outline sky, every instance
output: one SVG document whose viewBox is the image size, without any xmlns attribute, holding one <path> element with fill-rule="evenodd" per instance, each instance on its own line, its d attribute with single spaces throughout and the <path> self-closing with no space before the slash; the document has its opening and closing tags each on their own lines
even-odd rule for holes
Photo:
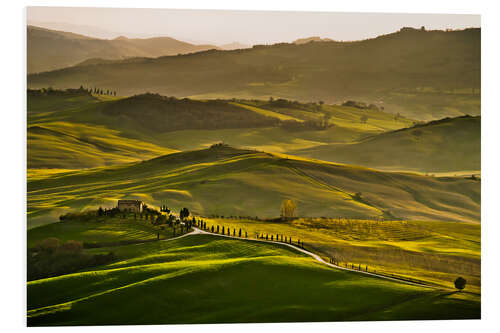
<svg viewBox="0 0 500 333">
<path fill-rule="evenodd" d="M 424 25 L 426 29 L 460 29 L 470 27 L 480 27 L 480 15 L 448 14 L 345 13 L 325 12 L 302 12 L 213 10 L 153 9 L 70 7 L 27 7 L 27 23 L 48 28 L 73 32 L 99 38 L 115 38 L 122 35 L 131 38 L 140 38 L 160 36 L 167 36 L 197 44 L 206 43 L 221 45 L 234 42 L 250 45 L 283 42 L 291 42 L 299 38 L 315 36 L 337 40 L 357 40 L 370 38 L 396 31 L 405 26 L 419 28 Z"/>
</svg>

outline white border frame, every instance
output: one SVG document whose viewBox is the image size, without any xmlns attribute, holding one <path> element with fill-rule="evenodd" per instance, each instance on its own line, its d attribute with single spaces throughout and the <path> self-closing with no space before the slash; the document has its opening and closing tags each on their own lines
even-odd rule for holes
<svg viewBox="0 0 500 333">
<path fill-rule="evenodd" d="M 450 321 L 357 322 L 277 324 L 200 325 L 144 326 L 140 330 L 157 331 L 193 332 L 201 330 L 205 333 L 216 332 L 231 332 L 236 329 L 241 333 L 259 330 L 274 331 L 283 329 L 294 332 L 303 332 L 307 330 L 326 331 L 338 330 L 344 332 L 361 331 L 368 332 L 430 332 L 448 330 L 455 332 L 486 332 L 498 329 L 500 289 L 497 285 L 499 249 L 500 223 L 495 205 L 496 201 L 495 193 L 500 186 L 498 171 L 495 167 L 499 159 L 498 149 L 500 114 L 497 101 L 499 72 L 500 48 L 498 41 L 500 19 L 498 3 L 491 1 L 439 0 L 399 1 L 395 0 L 361 1 L 341 1 L 331 2 L 316 0 L 301 1 L 297 0 L 280 1 L 258 0 L 239 2 L 227 0 L 212 0 L 208 2 L 200 0 L 173 0 L 169 1 L 151 0 L 94 0 L 52 1 L 23 0 L 15 2 L 3 3 L 2 16 L 3 49 L 1 53 L 3 74 L 1 78 L 2 106 L 2 174 L 3 178 L 1 195 L 4 203 L 1 246 L 2 264 L 0 303 L 1 325 L 8 331 L 26 328 L 26 274 L 25 270 L 26 252 L 26 75 L 25 65 L 26 61 L 26 6 L 70 6 L 93 7 L 229 9 L 353 12 L 435 13 L 482 14 L 482 196 L 482 320 Z M 104 326 L 100 327 L 50 328 L 32 328 L 37 331 L 84 330 L 91 329 L 97 332 L 136 332 L 140 327 L 128 326 Z"/>
</svg>

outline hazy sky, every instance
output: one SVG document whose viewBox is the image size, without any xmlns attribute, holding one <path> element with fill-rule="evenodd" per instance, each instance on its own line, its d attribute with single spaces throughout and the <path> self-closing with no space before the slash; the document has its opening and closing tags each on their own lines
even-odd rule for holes
<svg viewBox="0 0 500 333">
<path fill-rule="evenodd" d="M 298 38 L 316 36 L 331 38 L 335 40 L 358 40 L 393 32 L 404 26 L 418 27 L 424 26 L 428 29 L 458 29 L 468 27 L 480 27 L 480 15 L 442 14 L 406 14 L 306 12 L 195 10 L 159 9 L 50 7 L 27 7 L 27 23 L 40 25 L 48 28 L 64 30 L 102 38 L 114 38 L 121 35 L 133 37 L 169 36 L 191 42 L 215 44 L 219 45 L 236 41 L 248 45 L 282 42 L 290 42 Z"/>
</svg>

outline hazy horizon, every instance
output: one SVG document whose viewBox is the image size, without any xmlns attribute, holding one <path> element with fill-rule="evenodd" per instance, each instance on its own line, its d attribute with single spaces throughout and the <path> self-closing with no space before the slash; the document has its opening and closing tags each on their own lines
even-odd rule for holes
<svg viewBox="0 0 500 333">
<path fill-rule="evenodd" d="M 167 36 L 198 44 L 213 44 L 220 45 L 236 42 L 249 45 L 283 42 L 291 42 L 297 39 L 315 36 L 345 41 L 366 39 L 393 32 L 404 26 L 419 28 L 424 25 L 427 30 L 461 29 L 471 27 L 480 27 L 480 15 L 448 14 L 379 13 L 300 12 L 282 11 L 203 10 L 177 9 L 91 8 L 74 7 L 27 7 L 27 23 L 51 29 L 62 30 L 86 35 L 92 37 L 110 39 L 120 36 L 131 38 L 141 38 Z M 137 26 L 141 26 L 141 31 L 136 31 Z"/>
</svg>

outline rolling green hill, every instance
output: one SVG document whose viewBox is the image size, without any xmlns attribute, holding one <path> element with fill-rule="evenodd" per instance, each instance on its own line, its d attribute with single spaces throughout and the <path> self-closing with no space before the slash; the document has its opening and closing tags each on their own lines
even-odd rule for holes
<svg viewBox="0 0 500 333">
<path fill-rule="evenodd" d="M 130 60 L 118 60 L 111 63 L 100 63 L 90 66 L 77 66 L 28 76 L 28 87 L 35 88 L 48 87 L 65 88 L 83 85 L 88 86 L 108 87 L 123 95 L 130 95 L 148 91 L 179 97 L 191 96 L 197 98 L 267 98 L 271 96 L 310 101 L 338 102 L 347 99 L 356 99 L 385 105 L 387 110 L 393 113 L 399 112 L 412 118 L 426 120 L 467 114 L 480 115 L 480 29 L 468 29 L 460 31 L 423 31 L 412 29 L 403 29 L 397 32 L 372 39 L 354 42 L 321 41 L 297 45 L 284 43 L 269 46 L 257 45 L 250 49 L 227 51 L 212 50 L 186 55 Z"/>
<path fill-rule="evenodd" d="M 472 172 L 481 170 L 481 117 L 464 116 L 455 118 L 448 118 L 404 129 L 387 132 L 369 137 L 357 142 L 346 144 L 337 144 L 323 145 L 289 152 L 292 154 L 334 162 L 352 164 L 387 170 L 408 170 L 424 172 L 450 172 L 468 170 Z"/>
<path fill-rule="evenodd" d="M 195 45 L 167 37 L 162 37 L 142 39 L 131 39 L 124 37 L 119 37 L 111 40 L 94 38 L 72 33 L 47 29 L 34 26 L 27 26 L 27 73 L 37 73 L 77 65 L 86 65 L 95 64 L 96 60 L 88 62 L 86 60 L 94 58 L 104 58 L 101 62 L 113 59 L 120 59 L 132 57 L 155 57 L 169 55 L 174 55 L 195 52 L 218 48 L 212 45 Z"/>
<path fill-rule="evenodd" d="M 179 99 L 152 94 L 144 94 L 126 98 L 103 95 L 90 95 L 85 91 L 29 90 L 28 98 L 28 168 L 51 168 L 76 169 L 101 166 L 147 159 L 175 151 L 205 148 L 217 142 L 226 142 L 233 145 L 275 152 L 282 152 L 332 143 L 347 142 L 381 132 L 410 126 L 413 121 L 400 117 L 396 120 L 393 115 L 380 110 L 363 110 L 344 106 L 292 103 L 285 108 L 279 107 L 284 102 L 278 100 L 274 103 L 244 100 L 201 100 Z M 292 130 L 283 125 L 290 122 L 298 124 L 304 124 L 303 128 Z M 324 119 L 327 115 L 328 126 L 318 126 Z M 365 114 L 369 119 L 363 124 L 360 119 Z"/>
<path fill-rule="evenodd" d="M 382 172 L 365 168 L 247 150 L 236 149 L 226 146 L 217 145 L 208 149 L 175 153 L 146 161 L 94 169 L 53 174 L 28 181 L 28 226 L 54 222 L 62 212 L 107 206 L 115 206 L 117 198 L 138 198 L 152 205 L 160 205 L 166 202 L 176 210 L 187 206 L 195 215 L 225 215 L 271 217 L 279 216 L 279 208 L 282 200 L 292 198 L 298 201 L 298 215 L 361 218 L 394 217 L 417 220 L 447 220 L 480 222 L 480 181 L 461 178 L 436 178 L 411 174 Z"/>
<path fill-rule="evenodd" d="M 209 235 L 193 235 L 182 239 L 111 248 L 119 260 L 87 271 L 28 282 L 27 289 L 28 326 L 67 325 L 208 323 L 370 320 L 480 318 L 480 297 L 469 294 L 423 288 L 354 273 L 329 268 L 294 250 L 275 244 L 262 244 L 241 240 L 231 240 Z M 94 249 L 97 254 L 110 249 Z"/>
</svg>

